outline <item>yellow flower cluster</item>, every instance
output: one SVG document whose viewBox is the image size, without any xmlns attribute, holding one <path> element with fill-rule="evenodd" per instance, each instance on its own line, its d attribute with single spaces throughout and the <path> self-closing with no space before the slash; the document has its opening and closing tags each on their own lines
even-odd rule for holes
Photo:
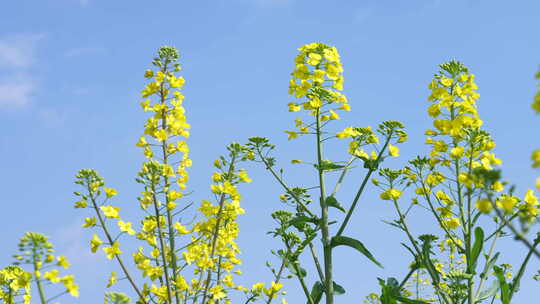
<svg viewBox="0 0 540 304">
<path fill-rule="evenodd" d="M 202 200 L 199 210 L 203 216 L 193 227 L 192 241 L 182 254 L 183 258 L 188 265 L 194 265 L 194 275 L 203 274 L 207 277 L 200 281 L 192 281 L 191 287 L 187 290 L 191 294 L 201 289 L 206 288 L 209 295 L 210 303 L 226 297 L 229 289 L 238 289 L 238 286 L 234 283 L 232 273 L 240 274 L 240 270 L 234 271 L 235 266 L 241 264 L 241 260 L 237 256 L 240 251 L 236 242 L 239 231 L 237 217 L 245 212 L 240 206 L 241 196 L 237 188 L 238 183 L 247 183 L 252 182 L 245 170 L 236 168 L 237 163 L 240 159 L 239 152 L 246 151 L 245 147 L 233 143 L 229 147 L 231 154 L 230 160 L 222 158 L 215 161 L 214 166 L 219 170 L 212 175 L 213 183 L 210 188 L 217 199 L 216 205 L 208 200 Z M 209 286 L 212 273 L 223 272 L 221 280 L 217 282 L 211 287 Z"/>
<path fill-rule="evenodd" d="M 503 162 L 492 152 L 495 144 L 488 133 L 480 129 L 483 123 L 478 114 L 476 107 L 476 102 L 479 97 L 473 74 L 469 73 L 467 68 L 458 62 L 452 61 L 441 66 L 443 71 L 436 75 L 429 86 L 431 93 L 427 100 L 433 102 L 428 108 L 428 114 L 435 119 L 433 123 L 434 128 L 426 131 L 426 143 L 432 146 L 429 161 L 429 166 L 441 165 L 449 170 L 447 175 L 437 172 L 438 178 L 434 179 L 433 173 L 424 177 L 422 186 L 417 189 L 416 193 L 420 195 L 428 195 L 433 188 L 448 178 L 459 181 L 458 187 L 465 187 L 470 191 L 479 191 L 486 189 L 485 180 L 475 174 L 476 170 L 490 171 Z M 530 219 L 538 214 L 538 207 L 534 204 L 525 203 L 518 208 L 519 198 L 507 195 L 500 195 L 493 204 L 489 199 L 481 199 L 476 202 L 476 208 L 483 213 L 488 213 L 493 209 L 493 205 L 501 209 L 507 214 L 513 214 L 519 210 L 522 217 Z M 461 224 L 457 218 L 451 218 L 443 222 L 448 229 L 455 229 Z M 495 181 L 488 190 L 501 193 L 505 188 L 501 182 Z M 442 218 L 454 214 L 446 203 L 447 207 L 438 209 Z M 438 196 L 438 201 L 442 203 L 447 202 Z M 458 191 L 457 187 L 454 191 Z"/>
<path fill-rule="evenodd" d="M 295 67 L 289 85 L 289 94 L 293 95 L 297 98 L 307 98 L 301 103 L 293 102 L 288 103 L 289 112 L 296 112 L 302 109 L 310 111 L 311 115 L 316 116 L 318 112 L 321 116 L 321 121 L 336 120 L 341 119 L 336 110 L 350 111 L 350 106 L 346 97 L 338 91 L 343 90 L 343 70 L 337 49 L 322 43 L 310 43 L 299 48 L 299 53 L 295 59 Z M 304 134 L 309 133 L 311 126 L 305 123 L 300 119 L 297 119 L 295 123 L 298 131 L 285 131 L 288 135 L 288 139 L 294 139 L 300 134 Z M 327 109 L 322 109 L 325 105 L 339 104 L 339 106 Z"/>
<path fill-rule="evenodd" d="M 20 254 L 14 256 L 19 264 L 28 264 L 32 266 L 34 279 L 40 289 L 43 288 L 43 279 L 47 280 L 51 284 L 62 283 L 69 294 L 74 297 L 78 297 L 79 295 L 78 285 L 74 281 L 74 276 L 72 275 L 59 276 L 60 272 L 57 268 L 61 267 L 65 269 L 69 268 L 70 264 L 66 257 L 61 255 L 57 256 L 53 255 L 54 250 L 53 246 L 45 235 L 38 233 L 28 232 L 20 239 L 19 248 Z M 42 269 L 48 269 L 48 271 L 42 273 Z"/>
<path fill-rule="evenodd" d="M 21 302 L 18 298 L 22 296 L 24 304 L 30 304 L 31 297 L 30 290 L 30 285 L 32 278 L 32 274 L 24 271 L 21 267 L 15 266 L 9 266 L 3 269 L 0 269 L 0 300 L 4 303 L 12 303 Z"/>
<path fill-rule="evenodd" d="M 469 73 L 465 70 L 453 74 L 441 73 L 435 76 L 429 87 L 431 94 L 427 99 L 433 103 L 428 107 L 428 113 L 431 117 L 438 118 L 434 122 L 434 126 L 440 135 L 450 135 L 453 137 L 465 137 L 465 128 L 477 128 L 481 126 L 483 122 L 479 118 L 476 107 L 476 101 L 480 96 L 476 91 L 478 88 L 474 81 L 475 76 Z"/>
<path fill-rule="evenodd" d="M 192 163 L 189 157 L 189 148 L 185 141 L 177 138 L 180 137 L 188 138 L 190 126 L 187 122 L 183 105 L 184 96 L 179 90 L 185 82 L 183 77 L 178 77 L 174 73 L 180 71 L 180 65 L 176 62 L 178 57 L 178 52 L 173 48 L 164 47 L 159 52 L 169 52 L 160 58 L 159 70 L 155 72 L 152 70 L 146 70 L 145 77 L 152 81 L 142 90 L 142 96 L 147 99 L 141 102 L 141 106 L 144 111 L 154 112 L 145 123 L 144 135 L 140 137 L 136 145 L 143 148 L 145 157 L 150 160 L 154 159 L 155 152 L 164 163 L 163 174 L 169 178 L 175 178 L 180 189 L 185 189 L 188 178 L 188 174 L 186 168 L 190 167 Z M 177 153 L 182 153 L 176 170 L 169 164 L 168 160 Z M 146 135 L 153 139 L 155 144 L 149 143 Z M 157 100 L 153 103 L 149 97 L 155 96 Z M 156 147 L 157 152 L 152 151 L 152 146 Z"/>
<path fill-rule="evenodd" d="M 237 217 L 245 211 L 240 207 L 241 197 L 237 188 L 237 184 L 252 182 L 245 170 L 236 168 L 239 161 L 254 160 L 254 154 L 244 146 L 234 143 L 228 146 L 229 158 L 222 157 L 213 164 L 219 171 L 213 174 L 211 189 L 217 200 L 217 205 L 203 199 L 196 215 L 199 220 L 192 224 L 186 225 L 176 220 L 177 216 L 187 210 L 189 205 L 178 207 L 180 199 L 184 197 L 188 175 L 187 168 L 192 165 L 189 155 L 189 148 L 185 140 L 189 137 L 190 126 L 187 122 L 183 105 L 184 95 L 178 90 L 184 85 L 184 79 L 175 75 L 180 69 L 177 50 L 171 47 L 161 47 L 153 63 L 157 70 L 147 70 L 144 76 L 151 81 L 141 92 L 144 99 L 141 103 L 143 110 L 152 113 L 145 125 L 144 135 L 140 137 L 136 145 L 143 148 L 146 159 L 135 180 L 145 187 L 138 198 L 140 208 L 146 215 L 140 222 L 140 226 L 135 228 L 131 222 L 125 221 L 120 217 L 120 208 L 113 206 L 108 200 L 119 193 L 115 189 L 106 187 L 103 179 L 94 170 L 84 169 L 79 172 L 76 183 L 86 188 L 86 194 L 76 193 L 81 199 L 75 203 L 75 208 L 91 208 L 96 212 L 95 216 L 86 218 L 83 227 L 102 229 L 103 234 L 94 234 L 90 242 L 91 251 L 96 252 L 101 246 L 108 259 L 117 259 L 124 274 L 134 289 L 141 303 L 184 303 L 188 301 L 209 303 L 231 303 L 228 297 L 229 291 L 236 289 L 253 296 L 253 292 L 233 283 L 233 274 L 242 274 L 234 268 L 242 262 L 237 256 L 240 251 L 235 241 L 239 232 Z M 123 234 L 134 236 L 144 243 L 131 256 L 142 277 L 148 279 L 139 286 L 124 266 L 119 238 Z M 115 220 L 118 233 L 115 238 L 112 229 L 107 224 L 109 220 Z M 107 288 L 119 281 L 114 272 L 108 279 Z M 192 279 L 182 273 L 193 269 Z"/>
</svg>

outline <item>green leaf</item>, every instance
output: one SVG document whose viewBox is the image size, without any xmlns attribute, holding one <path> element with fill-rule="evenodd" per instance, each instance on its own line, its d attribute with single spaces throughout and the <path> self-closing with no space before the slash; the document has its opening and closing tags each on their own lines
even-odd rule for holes
<svg viewBox="0 0 540 304">
<path fill-rule="evenodd" d="M 481 291 L 475 303 L 480 303 L 486 299 L 493 297 L 496 294 L 500 287 L 500 285 L 499 281 L 495 280 L 497 281 L 493 281 L 491 287 L 485 290 Z"/>
<path fill-rule="evenodd" d="M 386 282 L 382 279 L 378 278 L 379 285 L 381 286 L 381 294 L 380 299 L 382 304 L 397 304 L 396 298 L 399 294 L 399 287 L 395 285 L 397 281 L 393 278 L 389 278 Z"/>
<path fill-rule="evenodd" d="M 317 224 L 318 220 L 314 218 L 309 217 L 304 215 L 300 215 L 293 218 L 288 222 L 290 224 L 289 225 L 293 226 L 298 229 L 301 230 L 303 225 L 308 222 L 310 222 L 316 224 Z"/>
<path fill-rule="evenodd" d="M 337 295 L 341 295 L 345 293 L 346 292 L 345 289 L 334 281 L 333 282 L 333 291 L 334 291 L 333 293 Z"/>
<path fill-rule="evenodd" d="M 401 296 L 396 297 L 396 299 L 400 302 L 406 304 L 428 304 L 428 303 L 423 301 L 411 299 Z"/>
<path fill-rule="evenodd" d="M 380 267 L 383 268 L 383 267 L 375 258 L 363 244 L 363 243 L 358 240 L 351 238 L 343 236 L 334 236 L 331 240 L 331 247 L 333 248 L 341 245 L 345 245 L 353 248 L 357 250 L 365 256 L 370 260 Z"/>
<path fill-rule="evenodd" d="M 302 277 L 302 278 L 306 277 L 307 273 L 307 272 L 305 269 L 298 265 L 297 264 L 295 268 L 292 263 L 293 262 L 288 262 L 287 265 L 286 265 L 290 272 L 298 277 Z M 298 271 L 296 270 L 297 268 L 298 270 Z"/>
<path fill-rule="evenodd" d="M 313 304 L 318 304 L 322 298 L 322 296 L 325 290 L 323 283 L 319 281 L 317 281 L 313 286 L 311 292 L 310 291 L 310 296 L 313 301 Z M 345 293 L 346 292 L 344 288 L 335 282 L 333 282 L 333 288 L 334 292 L 332 292 L 336 295 L 341 295 Z"/>
<path fill-rule="evenodd" d="M 378 160 L 374 159 L 370 159 L 362 158 L 364 161 L 364 168 L 374 171 L 377 170 L 377 169 L 379 165 L 384 159 L 384 157 L 382 157 Z"/>
<path fill-rule="evenodd" d="M 477 260 L 482 250 L 483 245 L 484 241 L 484 232 L 481 227 L 476 227 L 474 234 L 475 234 L 475 238 L 473 246 L 471 253 L 471 265 L 476 265 Z"/>
<path fill-rule="evenodd" d="M 315 168 L 320 170 L 322 171 L 326 171 L 340 169 L 346 167 L 343 165 L 339 165 L 327 160 L 322 160 L 320 166 L 316 164 L 314 164 Z"/>
<path fill-rule="evenodd" d="M 337 201 L 335 197 L 331 196 L 328 196 L 325 200 L 325 204 L 330 207 L 333 207 L 345 213 L 346 211 L 342 205 Z"/>
<path fill-rule="evenodd" d="M 277 253 L 279 257 L 285 261 L 285 265 L 289 270 L 291 273 L 297 276 L 305 277 L 307 275 L 307 271 L 303 268 L 297 264 L 295 268 L 293 264 L 297 261 L 293 259 L 295 258 L 294 257 L 288 256 L 284 251 L 280 249 Z M 299 270 L 297 272 L 296 268 L 297 269 Z"/>
<path fill-rule="evenodd" d="M 501 293 L 500 292 L 501 302 L 504 304 L 510 304 L 510 287 L 506 281 L 503 271 L 503 269 L 497 266 L 493 267 L 495 275 L 499 281 Z"/>
<path fill-rule="evenodd" d="M 324 292 L 324 286 L 320 281 L 316 281 L 318 282 L 315 282 L 310 293 L 310 296 L 313 301 L 313 304 L 318 304 L 322 298 L 322 296 Z"/>
</svg>

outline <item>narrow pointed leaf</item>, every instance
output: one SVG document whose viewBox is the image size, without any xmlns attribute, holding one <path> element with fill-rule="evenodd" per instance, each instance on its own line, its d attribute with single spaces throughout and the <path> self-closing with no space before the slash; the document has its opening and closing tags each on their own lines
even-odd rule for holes
<svg viewBox="0 0 540 304">
<path fill-rule="evenodd" d="M 313 304 L 318 304 L 322 298 L 322 296 L 324 292 L 324 288 L 323 284 L 319 281 L 317 281 L 313 286 L 311 292 L 310 291 L 310 296 L 313 301 Z"/>
<path fill-rule="evenodd" d="M 485 300 L 492 297 L 496 294 L 500 287 L 500 284 L 498 280 L 494 280 L 490 288 L 489 288 L 485 290 L 481 291 L 475 303 L 480 303 Z"/>
<path fill-rule="evenodd" d="M 476 227 L 474 234 L 475 234 L 475 238 L 471 254 L 471 263 L 472 265 L 476 265 L 477 260 L 482 250 L 483 245 L 484 241 L 484 232 L 481 227 Z"/>
<path fill-rule="evenodd" d="M 331 196 L 328 196 L 325 200 L 325 204 L 330 207 L 333 207 L 343 212 L 347 212 L 346 211 L 342 205 L 337 201 L 335 197 Z"/>
<path fill-rule="evenodd" d="M 345 293 L 346 292 L 345 289 L 334 281 L 333 284 L 333 288 L 334 292 L 332 292 L 336 295 L 341 295 Z"/>
<path fill-rule="evenodd" d="M 333 248 L 342 245 L 348 246 L 354 248 L 365 256 L 370 260 L 380 267 L 383 268 L 383 267 L 375 258 L 364 245 L 363 243 L 358 240 L 349 237 L 341 236 L 336 236 L 332 238 L 331 243 L 331 247 Z"/>
</svg>

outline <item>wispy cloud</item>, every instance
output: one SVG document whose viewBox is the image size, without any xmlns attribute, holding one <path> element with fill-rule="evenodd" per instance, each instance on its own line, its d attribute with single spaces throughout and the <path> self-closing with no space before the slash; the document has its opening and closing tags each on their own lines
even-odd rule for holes
<svg viewBox="0 0 540 304">
<path fill-rule="evenodd" d="M 36 54 L 37 43 L 44 38 L 43 34 L 34 34 L 16 34 L 0 37 L 0 65 L 3 71 L 0 81 L 0 111 L 5 110 L 11 110 L 25 108 L 30 105 L 32 96 L 35 92 L 37 87 L 28 70 L 34 65 Z"/>
<path fill-rule="evenodd" d="M 81 7 L 85 7 L 88 6 L 88 5 L 90 1 L 88 0 L 78 0 L 79 3 Z"/>
<path fill-rule="evenodd" d="M 3 38 L 0 38 L 0 66 L 11 68 L 28 68 L 34 61 L 36 45 L 45 35 L 39 34 L 19 34 Z"/>
<path fill-rule="evenodd" d="M 18 109 L 26 107 L 30 104 L 31 97 L 35 90 L 35 86 L 32 82 L 21 81 L 19 82 L 8 82 L 0 83 L 0 110 L 5 110 Z"/>
</svg>

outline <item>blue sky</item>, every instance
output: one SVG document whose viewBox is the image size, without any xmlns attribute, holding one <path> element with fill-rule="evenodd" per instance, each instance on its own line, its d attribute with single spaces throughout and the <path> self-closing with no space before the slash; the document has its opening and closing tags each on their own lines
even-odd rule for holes
<svg viewBox="0 0 540 304">
<path fill-rule="evenodd" d="M 288 113 L 286 104 L 293 99 L 286 93 L 297 47 L 317 40 L 335 46 L 340 50 L 345 71 L 345 92 L 353 109 L 335 127 L 375 125 L 384 120 L 402 120 L 410 135 L 410 141 L 402 147 L 402 157 L 387 165 L 398 167 L 416 155 L 427 152 L 422 132 L 431 125 L 426 110 L 427 85 L 440 63 L 454 58 L 463 61 L 476 74 L 480 92 L 479 113 L 497 143 L 496 153 L 503 161 L 504 177 L 517 185 L 520 193 L 531 187 L 537 174 L 530 168 L 529 153 L 540 144 L 538 121 L 530 107 L 535 88 L 533 76 L 540 64 L 540 41 L 538 37 L 540 1 L 455 0 L 337 1 L 268 0 L 156 1 L 53 0 L 45 1 L 20 0 L 3 3 L 0 16 L 0 139 L 2 204 L 1 265 L 7 264 L 20 236 L 27 230 L 48 234 L 60 253 L 66 254 L 73 264 L 72 271 L 81 287 L 81 299 L 62 298 L 62 303 L 96 303 L 101 300 L 108 272 L 117 268 L 101 255 L 91 255 L 88 244 L 91 234 L 80 227 L 86 213 L 73 209 L 74 174 L 81 168 L 94 168 L 104 176 L 108 184 L 119 190 L 117 202 L 126 218 L 134 220 L 139 216 L 136 197 L 141 190 L 134 178 L 143 160 L 142 154 L 134 145 L 141 133 L 145 115 L 139 107 L 139 93 L 144 84 L 143 74 L 160 45 L 172 45 L 180 49 L 185 87 L 187 116 L 193 128 L 189 143 L 194 164 L 189 185 L 195 201 L 208 198 L 212 161 L 224 152 L 224 146 L 231 141 L 245 142 L 249 136 L 267 136 L 278 145 L 278 153 L 290 184 L 310 184 L 304 177 L 312 171 L 287 165 L 290 159 L 310 159 L 309 140 L 288 141 L 283 130 L 293 128 L 296 115 Z M 382 271 L 350 250 L 338 249 L 336 271 L 339 281 L 347 290 L 339 303 L 357 303 L 370 292 L 378 290 L 376 277 L 403 276 L 410 259 L 398 243 L 405 237 L 380 221 L 393 218 L 392 208 L 377 198 L 377 191 L 371 187 L 355 215 L 349 234 L 362 240 L 386 266 Z M 276 197 L 282 192 L 261 167 L 247 166 L 255 182 L 241 188 L 247 213 L 240 220 L 242 231 L 239 242 L 243 251 L 245 283 L 271 279 L 264 267 L 265 260 L 275 261 L 269 252 L 276 244 L 266 233 L 273 225 L 269 213 L 281 207 Z M 539 284 L 528 279 L 515 299 L 516 303 L 531 303 Z M 514 261 L 524 254 L 522 246 L 509 240 L 504 244 L 509 262 Z M 362 174 L 358 171 L 339 196 L 344 201 L 349 200 Z M 291 281 L 287 286 L 289 303 L 299 303 L 301 298 L 299 285 Z M 419 222 L 414 229 L 419 234 L 429 227 Z M 540 261 L 533 261 L 530 269 L 540 269 Z"/>
</svg>

